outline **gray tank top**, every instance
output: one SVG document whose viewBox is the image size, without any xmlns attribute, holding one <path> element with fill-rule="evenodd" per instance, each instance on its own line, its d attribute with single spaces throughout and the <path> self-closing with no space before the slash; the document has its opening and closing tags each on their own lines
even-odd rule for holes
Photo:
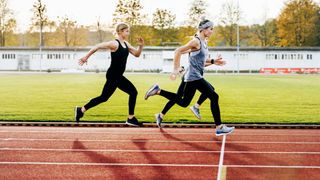
<svg viewBox="0 0 320 180">
<path fill-rule="evenodd" d="M 188 67 L 184 76 L 184 81 L 187 82 L 198 80 L 203 78 L 203 77 L 205 62 L 208 57 L 208 49 L 206 41 L 201 40 L 200 38 L 196 37 L 196 38 L 200 40 L 200 49 L 196 51 L 192 52 L 190 52 L 188 59 Z"/>
</svg>

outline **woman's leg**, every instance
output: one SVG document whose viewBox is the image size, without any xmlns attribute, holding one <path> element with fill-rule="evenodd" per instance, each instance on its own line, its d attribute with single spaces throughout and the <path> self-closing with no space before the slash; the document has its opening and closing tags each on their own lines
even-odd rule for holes
<svg viewBox="0 0 320 180">
<path fill-rule="evenodd" d="M 84 106 L 85 110 L 88 110 L 93 107 L 103 102 L 106 102 L 111 96 L 115 91 L 117 87 L 117 83 L 116 80 L 107 79 L 107 80 L 103 88 L 101 95 L 97 97 L 92 99 L 85 105 Z"/>
<path fill-rule="evenodd" d="M 208 82 L 204 79 L 200 79 L 202 80 L 198 81 L 197 88 L 199 91 L 210 99 L 210 104 L 212 115 L 214 119 L 215 123 L 217 126 L 221 125 L 221 118 L 219 104 L 219 97 L 217 93 L 214 90 L 213 86 Z"/>
<path fill-rule="evenodd" d="M 170 100 L 165 106 L 162 111 L 162 113 L 161 111 L 162 115 L 164 115 L 174 106 L 175 102 L 176 101 Z M 184 86 L 185 88 L 185 82 L 182 80 L 176 94 L 181 97 L 183 96 Z"/>
<path fill-rule="evenodd" d="M 185 107 L 187 107 L 190 103 L 195 94 L 196 90 L 196 85 L 195 87 L 196 81 L 192 81 L 194 82 L 186 82 L 184 86 L 183 87 L 183 91 L 182 96 L 171 92 L 166 91 L 161 89 L 159 95 L 160 95 L 168 99 L 169 100 L 174 102 L 180 106 Z"/>
<path fill-rule="evenodd" d="M 200 107 L 204 101 L 208 98 L 206 94 L 202 93 L 201 94 L 197 101 L 194 105 L 190 107 L 190 109 L 193 113 L 198 119 L 202 119 L 201 115 L 200 114 Z M 211 87 L 214 89 L 212 86 Z"/>
<path fill-rule="evenodd" d="M 136 102 L 136 100 L 138 92 L 135 87 L 126 77 L 122 76 L 120 79 L 118 84 L 118 88 L 128 94 L 129 94 L 129 100 L 128 104 L 129 108 L 129 115 L 131 115 L 133 116 L 134 114 Z"/>
</svg>

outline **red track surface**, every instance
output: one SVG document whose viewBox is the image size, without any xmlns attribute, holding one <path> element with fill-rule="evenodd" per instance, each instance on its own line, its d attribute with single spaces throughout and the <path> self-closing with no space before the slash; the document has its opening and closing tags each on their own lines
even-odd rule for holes
<svg viewBox="0 0 320 180">
<path fill-rule="evenodd" d="M 108 179 L 217 179 L 222 137 L 215 137 L 213 129 L 180 129 L 132 128 L 73 128 L 35 127 L 0 127 L 0 179 Z M 225 179 L 320 179 L 320 130 L 300 130 L 296 129 L 290 130 L 238 129 L 232 134 L 227 136 L 224 154 Z"/>
</svg>

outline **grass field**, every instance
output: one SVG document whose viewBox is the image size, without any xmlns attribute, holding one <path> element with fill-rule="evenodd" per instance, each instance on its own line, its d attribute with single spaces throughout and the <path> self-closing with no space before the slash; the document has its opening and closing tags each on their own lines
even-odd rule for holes
<svg viewBox="0 0 320 180">
<path fill-rule="evenodd" d="M 320 76 L 304 75 L 282 76 L 242 75 L 238 76 L 228 75 L 207 75 L 206 79 L 215 87 L 217 92 L 220 96 L 220 105 L 223 122 L 228 123 L 307 123 L 320 124 Z M 77 105 L 82 106 L 92 98 L 99 95 L 105 82 L 105 74 L 6 74 L 2 73 L 0 76 L 0 120 L 5 121 L 73 121 L 73 108 Z M 143 99 L 145 92 L 153 83 L 158 82 L 162 88 L 175 92 L 181 80 L 172 81 L 168 79 L 168 75 L 150 74 L 128 74 L 126 75 L 135 85 L 139 92 L 136 109 L 136 115 L 138 119 L 144 122 L 153 122 L 155 113 L 160 112 L 167 100 L 161 96 L 151 97 L 147 102 Z M 118 89 L 115 94 L 106 102 L 88 111 L 82 121 L 94 121 L 125 122 L 128 110 L 127 106 L 128 96 Z M 165 118 L 165 122 L 171 122 L 182 123 L 186 122 L 193 123 L 209 123 L 213 122 L 209 106 L 209 99 L 201 106 L 201 113 L 204 119 L 198 122 L 189 109 L 181 108 L 176 105 L 170 110 Z M 197 93 L 192 103 L 196 101 L 200 94 Z"/>
</svg>

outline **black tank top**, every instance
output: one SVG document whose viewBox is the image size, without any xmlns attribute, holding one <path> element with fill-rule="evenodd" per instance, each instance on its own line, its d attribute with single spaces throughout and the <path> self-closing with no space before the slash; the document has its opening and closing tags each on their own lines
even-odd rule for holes
<svg viewBox="0 0 320 180">
<path fill-rule="evenodd" d="M 129 54 L 129 50 L 127 45 L 124 41 L 126 48 L 123 47 L 118 39 L 115 40 L 119 43 L 119 45 L 117 51 L 113 52 L 111 52 L 111 64 L 107 72 L 107 76 L 110 77 L 117 77 L 122 76 L 126 68 L 127 58 Z"/>
</svg>

